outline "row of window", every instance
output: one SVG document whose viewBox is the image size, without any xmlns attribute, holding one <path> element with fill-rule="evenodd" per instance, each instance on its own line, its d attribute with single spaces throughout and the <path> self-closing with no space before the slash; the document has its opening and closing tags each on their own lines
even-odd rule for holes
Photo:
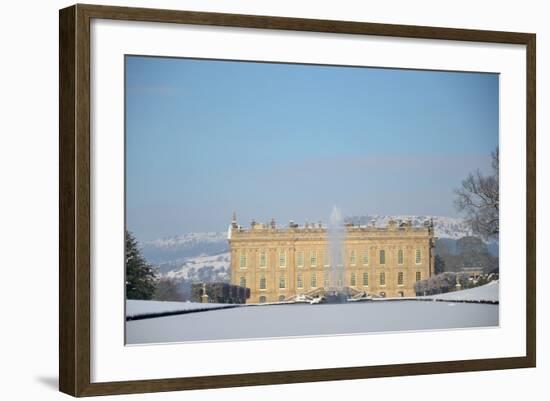
<svg viewBox="0 0 550 401">
<path fill-rule="evenodd" d="M 266 303 L 266 297 L 264 296 L 260 296 L 259 299 L 259 303 Z M 284 295 L 280 295 L 278 299 L 280 302 L 284 301 L 286 297 Z"/>
<path fill-rule="evenodd" d="M 259 251 L 259 267 L 263 268 L 267 267 L 267 254 L 265 250 Z M 242 250 L 240 254 L 239 264 L 240 268 L 246 268 L 248 265 L 248 259 L 246 251 Z M 296 251 L 296 267 L 304 267 L 304 251 Z M 312 267 L 316 267 L 318 262 L 318 255 L 317 251 L 310 251 L 309 264 Z M 280 251 L 278 255 L 279 257 L 279 267 L 286 267 L 286 251 Z M 357 263 L 357 257 L 356 250 L 350 250 L 349 261 L 350 265 L 355 266 Z M 421 249 L 415 249 L 415 264 L 422 264 L 422 254 Z M 397 252 L 397 263 L 400 265 L 404 264 L 404 251 L 400 248 Z M 386 250 L 379 250 L 379 264 L 383 266 L 386 262 Z M 369 253 L 367 249 L 363 255 L 363 265 L 369 265 Z M 325 253 L 323 259 L 324 266 L 329 266 L 330 264 L 328 256 L 328 253 Z"/>
<path fill-rule="evenodd" d="M 266 277 L 262 274 L 259 281 L 259 289 L 263 290 L 267 289 L 267 282 Z M 304 288 L 303 274 L 297 274 L 296 283 L 297 288 Z M 311 278 L 310 284 L 311 288 L 317 288 L 317 273 L 312 273 L 310 278 Z M 369 273 L 365 272 L 362 275 L 362 286 L 369 286 Z M 323 287 L 329 287 L 330 281 L 329 273 L 325 272 L 323 276 Z M 398 272 L 397 277 L 397 285 L 404 285 L 404 272 Z M 279 276 L 279 288 L 282 289 L 286 288 L 286 276 Z M 382 286 L 386 285 L 386 276 L 384 272 L 379 273 L 379 284 Z M 357 278 L 356 273 L 351 273 L 350 278 L 350 286 L 357 286 Z M 245 276 L 240 276 L 240 286 L 245 287 L 247 286 L 247 281 Z M 343 275 L 339 274 L 337 278 L 337 285 L 342 287 L 343 281 Z M 422 278 L 421 272 L 416 272 L 415 280 L 419 282 Z"/>
</svg>

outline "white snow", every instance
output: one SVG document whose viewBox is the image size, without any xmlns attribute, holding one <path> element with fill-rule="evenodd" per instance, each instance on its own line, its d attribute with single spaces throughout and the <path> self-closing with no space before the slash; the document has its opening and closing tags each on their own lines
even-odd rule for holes
<svg viewBox="0 0 550 401">
<path fill-rule="evenodd" d="M 178 246 L 193 244 L 198 243 L 211 243 L 226 242 L 226 233 L 222 232 L 200 232 L 198 233 L 189 233 L 166 238 L 161 238 L 151 241 L 147 242 L 144 244 L 153 246 L 157 248 L 172 248 Z"/>
<path fill-rule="evenodd" d="M 432 295 L 418 298 L 430 299 L 454 301 L 464 301 L 481 302 L 485 301 L 492 302 L 499 302 L 499 283 L 497 279 L 485 285 L 473 288 L 441 294 Z"/>
<path fill-rule="evenodd" d="M 145 315 L 156 314 L 169 313 L 181 311 L 187 311 L 201 309 L 205 309 L 225 307 L 231 307 L 235 305 L 229 304 L 208 303 L 186 302 L 174 302 L 162 301 L 140 300 L 126 300 L 126 317 L 136 317 Z"/>
<path fill-rule="evenodd" d="M 499 325 L 499 306 L 488 304 L 412 301 L 394 302 L 366 302 L 342 304 L 326 304 L 316 305 L 302 304 L 242 307 L 131 321 L 126 322 L 126 343 L 133 344 L 194 341 L 205 341 L 237 339 L 365 333 L 411 330 L 430 330 L 475 327 L 490 327 Z"/>
<path fill-rule="evenodd" d="M 215 255 L 202 255 L 195 257 L 186 258 L 179 268 L 175 269 L 164 274 L 164 276 L 171 278 L 182 278 L 186 279 L 189 278 L 189 270 L 192 268 L 199 270 L 206 267 L 212 266 L 214 271 L 223 274 L 229 268 L 230 262 L 230 252 L 226 252 Z"/>
<path fill-rule="evenodd" d="M 458 239 L 462 237 L 472 235 L 472 231 L 464 221 L 464 219 L 451 217 L 441 216 L 419 215 L 368 215 L 364 216 L 352 216 L 348 218 L 353 221 L 362 225 L 370 224 L 374 220 L 376 227 L 386 227 L 390 219 L 404 221 L 411 220 L 413 226 L 422 226 L 426 220 L 433 219 L 435 234 L 436 237 L 443 238 Z"/>
</svg>

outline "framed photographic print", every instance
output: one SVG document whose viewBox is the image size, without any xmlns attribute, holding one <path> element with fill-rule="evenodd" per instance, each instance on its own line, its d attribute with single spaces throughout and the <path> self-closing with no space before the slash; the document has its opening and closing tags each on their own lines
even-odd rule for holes
<svg viewBox="0 0 550 401">
<path fill-rule="evenodd" d="M 536 362 L 535 259 L 535 34 L 244 15 L 81 5 L 60 10 L 60 391 L 76 396 L 85 396 L 531 367 Z"/>
</svg>

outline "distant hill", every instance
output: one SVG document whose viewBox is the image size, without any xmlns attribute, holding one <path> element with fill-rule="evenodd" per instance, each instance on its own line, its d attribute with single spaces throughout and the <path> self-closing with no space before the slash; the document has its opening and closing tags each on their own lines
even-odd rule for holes
<svg viewBox="0 0 550 401">
<path fill-rule="evenodd" d="M 167 238 L 158 239 L 142 243 L 142 252 L 146 259 L 155 264 L 163 264 L 178 261 L 183 261 L 191 257 L 196 257 L 202 255 L 214 255 L 229 251 L 226 232 L 207 232 L 205 233 L 191 233 L 179 235 Z"/>
<path fill-rule="evenodd" d="M 367 225 L 374 221 L 376 226 L 385 227 L 390 219 L 406 221 L 405 220 L 411 219 L 413 226 L 421 226 L 427 220 L 433 219 L 436 237 L 443 238 L 458 239 L 462 237 L 471 235 L 472 233 L 471 229 L 466 225 L 463 219 L 441 216 L 433 216 L 415 215 L 411 216 L 403 215 L 365 215 L 361 216 L 351 216 L 346 218 L 346 221 L 349 221 L 355 224 Z"/>
</svg>

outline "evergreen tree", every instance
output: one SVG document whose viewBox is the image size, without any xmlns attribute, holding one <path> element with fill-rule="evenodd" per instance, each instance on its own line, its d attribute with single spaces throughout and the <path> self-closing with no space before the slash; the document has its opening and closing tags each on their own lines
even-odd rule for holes
<svg viewBox="0 0 550 401">
<path fill-rule="evenodd" d="M 434 273 L 437 274 L 443 273 L 445 270 L 445 260 L 439 255 L 435 255 L 434 266 Z"/>
<path fill-rule="evenodd" d="M 138 246 L 138 242 L 130 232 L 126 231 L 125 242 L 126 279 L 126 299 L 137 299 L 142 300 L 151 299 L 154 293 L 156 285 L 156 269 L 142 256 Z"/>
</svg>

